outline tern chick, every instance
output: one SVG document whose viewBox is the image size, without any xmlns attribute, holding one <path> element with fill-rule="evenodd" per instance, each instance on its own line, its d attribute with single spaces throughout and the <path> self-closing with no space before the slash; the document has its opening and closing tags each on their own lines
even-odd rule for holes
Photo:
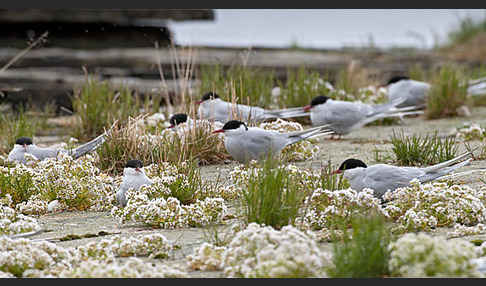
<svg viewBox="0 0 486 286">
<path fill-rule="evenodd" d="M 133 189 L 137 190 L 143 185 L 152 185 L 152 179 L 148 178 L 143 170 L 143 163 L 139 160 L 128 160 L 123 171 L 123 177 L 122 182 L 116 194 L 116 198 L 119 204 L 124 207 L 127 204 L 126 193 L 129 189 Z"/>
</svg>

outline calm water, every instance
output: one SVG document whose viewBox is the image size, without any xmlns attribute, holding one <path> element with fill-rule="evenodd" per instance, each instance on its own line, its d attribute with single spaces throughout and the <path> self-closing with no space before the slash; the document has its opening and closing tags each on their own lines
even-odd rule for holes
<svg viewBox="0 0 486 286">
<path fill-rule="evenodd" d="M 215 9 L 215 21 L 198 21 L 182 23 L 171 22 L 170 26 L 177 44 L 184 44 L 214 46 L 244 46 L 287 47 L 296 43 L 299 47 L 318 48 L 337 48 L 345 46 L 368 46 L 372 44 L 379 47 L 410 46 L 421 48 L 429 48 L 445 39 L 448 32 L 458 24 L 459 19 L 468 15 L 475 19 L 482 19 L 486 14 L 485 9 L 391 9 L 340 9 L 290 10 L 286 9 L 264 10 L 260 9 L 248 10 L 233 10 Z"/>
</svg>

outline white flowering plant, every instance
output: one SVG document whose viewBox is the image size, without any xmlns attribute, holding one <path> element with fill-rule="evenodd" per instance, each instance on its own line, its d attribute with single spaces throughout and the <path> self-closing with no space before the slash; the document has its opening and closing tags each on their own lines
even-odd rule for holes
<svg viewBox="0 0 486 286">
<path fill-rule="evenodd" d="M 462 239 L 448 240 L 442 237 L 436 237 L 421 233 L 407 233 L 389 245 L 390 252 L 389 268 L 392 276 L 405 277 L 479 277 L 481 276 L 472 260 L 477 257 L 476 247 L 471 243 Z"/>
<path fill-rule="evenodd" d="M 330 190 L 318 188 L 305 198 L 305 213 L 296 220 L 296 224 L 305 229 L 320 230 L 324 230 L 323 239 L 330 239 L 328 229 L 336 228 L 336 223 L 350 224 L 354 216 L 358 214 L 376 212 L 385 216 L 386 214 L 381 207 L 380 200 L 373 196 L 373 190 L 369 189 L 365 189 L 359 192 L 349 188 L 341 190 Z"/>
<path fill-rule="evenodd" d="M 319 142 L 315 139 L 307 139 L 288 146 L 284 148 L 281 152 L 282 157 L 289 161 L 303 161 L 315 158 L 319 151 L 320 150 L 316 143 Z M 297 122 L 288 121 L 278 118 L 277 120 L 269 122 L 265 122 L 258 124 L 261 129 L 276 131 L 281 133 L 285 133 L 304 130 L 303 126 Z"/>
<path fill-rule="evenodd" d="M 20 233 L 40 231 L 41 227 L 35 218 L 30 217 L 22 214 L 8 206 L 12 203 L 9 195 L 8 195 L 1 200 L 0 201 L 0 235 L 6 234 L 7 235 L 20 234 Z"/>
<path fill-rule="evenodd" d="M 486 221 L 486 193 L 483 188 L 478 190 L 466 185 L 455 185 L 449 186 L 447 183 L 437 182 L 422 184 L 417 180 L 412 180 L 410 186 L 386 192 L 382 198 L 387 202 L 384 208 L 389 217 L 399 224 L 397 230 L 407 231 L 416 230 L 423 230 L 428 231 L 439 227 L 452 226 L 458 223 L 463 225 L 470 226 Z"/>
<path fill-rule="evenodd" d="M 172 250 L 179 246 L 157 233 L 135 237 L 123 238 L 117 236 L 97 242 L 92 242 L 82 246 L 65 248 L 46 241 L 32 241 L 24 238 L 12 239 L 5 236 L 0 236 L 0 275 L 8 277 L 36 277 L 40 278 L 53 277 L 150 277 L 187 277 L 187 273 L 177 268 L 164 265 L 155 265 L 142 259 L 146 257 L 150 258 L 163 259 L 169 257 Z M 119 261 L 126 257 L 125 262 Z"/>
<path fill-rule="evenodd" d="M 320 250 L 312 233 L 305 233 L 290 225 L 284 227 L 280 230 L 276 230 L 269 226 L 264 226 L 254 223 L 250 223 L 247 228 L 237 233 L 233 239 L 223 252 L 221 268 L 228 277 L 262 278 L 285 278 L 326 277 L 325 269 L 330 262 L 330 256 L 324 252 Z"/>
<path fill-rule="evenodd" d="M 458 139 L 462 141 L 481 140 L 485 139 L 486 134 L 486 130 L 485 129 L 481 127 L 479 123 L 471 122 L 466 122 L 461 126 L 456 128 L 452 131 Z"/>
<path fill-rule="evenodd" d="M 221 270 L 221 266 L 223 253 L 227 248 L 224 246 L 216 246 L 212 244 L 205 242 L 198 247 L 194 249 L 193 254 L 186 256 L 187 264 L 192 270 L 213 271 Z"/>
<path fill-rule="evenodd" d="M 29 166 L 19 163 L 13 166 L 0 167 L 0 179 L 4 192 L 0 196 L 10 194 L 12 198 L 12 206 L 26 214 L 43 214 L 47 212 L 49 202 L 57 200 L 59 204 L 57 209 L 64 210 L 83 210 L 104 211 L 109 210 L 115 201 L 113 183 L 113 178 L 101 172 L 95 165 L 96 158 L 90 155 L 85 156 L 76 160 L 66 154 L 60 153 L 57 158 L 48 158 L 42 161 L 36 161 Z"/>
</svg>

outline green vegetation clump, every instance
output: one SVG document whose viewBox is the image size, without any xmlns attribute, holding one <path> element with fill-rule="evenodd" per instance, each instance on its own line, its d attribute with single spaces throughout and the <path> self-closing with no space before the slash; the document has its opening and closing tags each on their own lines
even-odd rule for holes
<svg viewBox="0 0 486 286">
<path fill-rule="evenodd" d="M 438 73 L 434 75 L 431 81 L 431 87 L 428 93 L 425 114 L 427 119 L 433 119 L 458 116 L 458 108 L 468 104 L 467 87 L 464 73 L 461 69 L 446 65 L 441 68 Z"/>
<path fill-rule="evenodd" d="M 243 188 L 242 198 L 243 216 L 247 224 L 254 222 L 260 224 L 268 225 L 273 227 L 279 229 L 287 225 L 292 225 L 299 214 L 299 209 L 303 204 L 306 192 L 298 187 L 298 185 L 290 179 L 291 177 L 286 169 L 279 167 L 271 158 L 267 158 L 263 163 L 261 172 L 251 172 L 248 181 L 247 188 Z"/>
<path fill-rule="evenodd" d="M 397 132 L 394 130 L 391 137 L 392 151 L 396 157 L 396 161 L 399 165 L 410 166 L 432 165 L 449 160 L 455 157 L 458 151 L 458 145 L 455 137 L 454 136 L 442 138 L 438 136 L 437 131 L 433 134 L 422 135 L 414 134 L 410 136 L 406 136 L 403 131 Z"/>
<path fill-rule="evenodd" d="M 341 228 L 344 233 L 341 241 L 333 244 L 333 266 L 327 272 L 329 277 L 338 278 L 373 278 L 389 276 L 390 273 L 388 267 L 390 256 L 390 251 L 388 247 L 392 240 L 390 229 L 386 224 L 385 218 L 381 215 L 376 214 L 369 216 L 356 216 L 352 221 L 350 231 L 346 225 Z"/>
</svg>

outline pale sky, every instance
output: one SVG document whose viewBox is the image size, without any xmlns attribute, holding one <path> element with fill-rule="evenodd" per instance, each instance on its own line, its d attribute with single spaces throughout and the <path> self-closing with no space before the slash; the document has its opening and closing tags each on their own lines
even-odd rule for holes
<svg viewBox="0 0 486 286">
<path fill-rule="evenodd" d="M 245 10 L 237 9 L 215 9 L 215 22 L 200 21 L 184 22 L 179 23 L 171 22 L 169 27 L 174 33 L 176 43 L 183 44 L 218 46 L 262 46 L 277 47 L 288 46 L 295 41 L 301 47 L 328 48 L 333 48 L 352 45 L 359 46 L 366 46 L 372 40 L 375 45 L 382 47 L 399 46 L 432 47 L 437 39 L 443 40 L 449 31 L 458 24 L 460 18 L 469 15 L 475 19 L 483 19 L 486 15 L 486 10 L 482 9 L 313 9 L 249 9 Z"/>
</svg>

